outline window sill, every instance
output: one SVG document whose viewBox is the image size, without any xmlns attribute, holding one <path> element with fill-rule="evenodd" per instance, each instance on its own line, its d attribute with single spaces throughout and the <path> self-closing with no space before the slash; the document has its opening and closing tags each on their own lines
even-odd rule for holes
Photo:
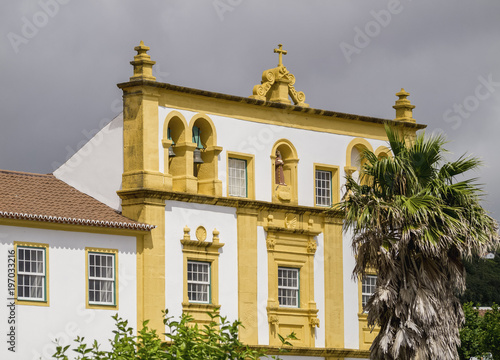
<svg viewBox="0 0 500 360">
<path fill-rule="evenodd" d="M 118 310 L 118 306 L 116 303 L 115 305 L 111 304 L 107 305 L 108 304 L 88 304 L 87 302 L 86 308 L 88 309 L 92 309 L 109 310 Z"/>
<path fill-rule="evenodd" d="M 16 305 L 35 306 L 42 306 L 49 307 L 50 305 L 48 300 L 27 300 L 23 299 L 23 300 L 20 299 L 16 299 L 15 302 Z"/>
</svg>

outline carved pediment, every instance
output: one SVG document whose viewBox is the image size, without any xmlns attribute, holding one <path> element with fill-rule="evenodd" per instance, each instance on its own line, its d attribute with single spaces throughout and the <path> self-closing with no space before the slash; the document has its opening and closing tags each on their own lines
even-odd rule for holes
<svg viewBox="0 0 500 360">
<path fill-rule="evenodd" d="M 275 49 L 275 53 L 279 53 L 279 65 L 275 68 L 269 69 L 263 72 L 261 84 L 253 87 L 253 95 L 249 96 L 251 98 L 268 101 L 290 104 L 292 102 L 288 99 L 288 95 L 291 98 L 294 104 L 299 106 L 308 107 L 309 105 L 305 103 L 305 95 L 303 92 L 299 92 L 294 88 L 295 80 L 295 76 L 288 71 L 282 63 L 282 55 L 284 55 L 288 52 L 282 50 L 282 45 L 279 43 L 279 49 Z"/>
</svg>

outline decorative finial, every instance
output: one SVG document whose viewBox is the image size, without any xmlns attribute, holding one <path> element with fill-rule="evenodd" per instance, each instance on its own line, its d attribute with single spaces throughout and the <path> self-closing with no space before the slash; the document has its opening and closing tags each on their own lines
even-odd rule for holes
<svg viewBox="0 0 500 360">
<path fill-rule="evenodd" d="M 137 55 L 134 56 L 134 60 L 130 62 L 134 67 L 134 75 L 130 79 L 131 81 L 138 80 L 148 80 L 155 81 L 156 79 L 152 74 L 152 68 L 156 61 L 152 61 L 149 54 L 146 53 L 151 49 L 147 45 L 146 47 L 141 39 L 139 46 L 134 47 L 134 50 L 137 51 Z"/>
<path fill-rule="evenodd" d="M 220 232 L 215 228 L 214 227 L 213 234 L 213 243 L 218 243 L 219 241 L 219 236 Z"/>
<path fill-rule="evenodd" d="M 274 53 L 278 53 L 279 55 L 279 60 L 278 67 L 279 67 L 283 66 L 282 59 L 282 55 L 286 55 L 287 53 L 287 51 L 286 50 L 282 50 L 282 44 L 279 44 L 278 47 L 279 47 L 278 49 L 274 49 Z"/>
<path fill-rule="evenodd" d="M 412 110 L 416 107 L 411 104 L 410 100 L 406 98 L 411 95 L 403 89 L 405 88 L 401 88 L 401 91 L 395 94 L 400 98 L 394 103 L 396 104 L 392 107 L 396 110 L 396 116 L 395 121 L 416 122 L 412 115 Z"/>
<path fill-rule="evenodd" d="M 183 239 L 186 240 L 190 240 L 190 228 L 186 225 L 183 230 L 184 232 L 184 234 Z"/>
</svg>

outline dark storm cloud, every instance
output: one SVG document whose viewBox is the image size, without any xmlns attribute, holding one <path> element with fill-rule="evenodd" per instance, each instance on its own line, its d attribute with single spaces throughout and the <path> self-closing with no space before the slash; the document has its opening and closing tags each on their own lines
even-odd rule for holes
<svg viewBox="0 0 500 360">
<path fill-rule="evenodd" d="M 0 137 L 0 168 L 44 173 L 51 172 L 119 111 L 120 92 L 114 84 L 128 80 L 132 72 L 129 62 L 134 54 L 133 47 L 143 40 L 151 49 L 150 54 L 157 63 L 155 73 L 159 81 L 208 90 L 244 96 L 250 95 L 254 85 L 258 84 L 263 70 L 276 66 L 277 58 L 272 49 L 280 42 L 288 52 L 283 61 L 297 79 L 296 88 L 307 95 L 306 102 L 314 107 L 358 114 L 394 118 L 394 95 L 402 86 L 411 93 L 410 99 L 416 106 L 414 116 L 419 122 L 428 124 L 427 132 L 440 131 L 446 134 L 453 157 L 468 152 L 484 159 L 485 167 L 478 175 L 489 194 L 486 205 L 498 218 L 500 214 L 500 191 L 496 185 L 500 179 L 495 148 L 499 131 L 500 99 L 500 21 L 500 4 L 496 1 L 465 2 L 453 1 L 372 1 L 368 2 L 219 0 L 197 1 L 97 1 L 41 0 L 2 2 L 0 28 L 0 106 L 2 110 Z"/>
</svg>

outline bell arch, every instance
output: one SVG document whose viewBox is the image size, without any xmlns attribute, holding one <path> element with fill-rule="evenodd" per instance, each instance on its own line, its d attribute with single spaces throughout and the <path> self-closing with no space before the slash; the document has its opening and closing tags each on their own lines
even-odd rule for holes
<svg viewBox="0 0 500 360">
<path fill-rule="evenodd" d="M 371 145 L 366 139 L 360 138 L 355 138 L 348 144 L 346 152 L 346 165 L 344 168 L 346 175 L 353 175 L 357 170 L 359 175 L 359 171 L 362 167 L 365 161 L 363 157 L 363 153 L 365 150 L 374 151 Z"/>
<path fill-rule="evenodd" d="M 192 160 L 192 153 L 193 149 L 189 133 L 189 127 L 185 118 L 179 111 L 171 111 L 166 117 L 163 124 L 162 143 L 164 151 L 164 170 L 167 188 L 175 191 L 188 192 L 196 192 L 196 179 L 191 175 L 193 167 Z"/>
<path fill-rule="evenodd" d="M 299 159 L 295 146 L 288 139 L 280 139 L 273 145 L 270 157 L 271 158 L 272 176 L 272 201 L 275 202 L 290 204 L 298 204 L 298 176 L 297 171 Z"/>
<path fill-rule="evenodd" d="M 375 154 L 379 159 L 384 157 L 388 157 L 392 156 L 390 149 L 385 146 L 380 146 L 375 150 Z"/>
<path fill-rule="evenodd" d="M 218 179 L 218 156 L 223 148 L 217 145 L 217 137 L 215 125 L 208 115 L 202 113 L 198 113 L 191 118 L 189 128 L 189 136 L 191 136 L 191 142 L 194 147 L 193 150 L 200 156 L 195 158 L 199 161 L 200 157 L 202 162 L 193 163 L 194 157 L 192 162 L 193 170 L 192 174 L 197 180 L 197 193 L 202 194 L 216 196 L 222 196 L 222 181 Z"/>
</svg>

